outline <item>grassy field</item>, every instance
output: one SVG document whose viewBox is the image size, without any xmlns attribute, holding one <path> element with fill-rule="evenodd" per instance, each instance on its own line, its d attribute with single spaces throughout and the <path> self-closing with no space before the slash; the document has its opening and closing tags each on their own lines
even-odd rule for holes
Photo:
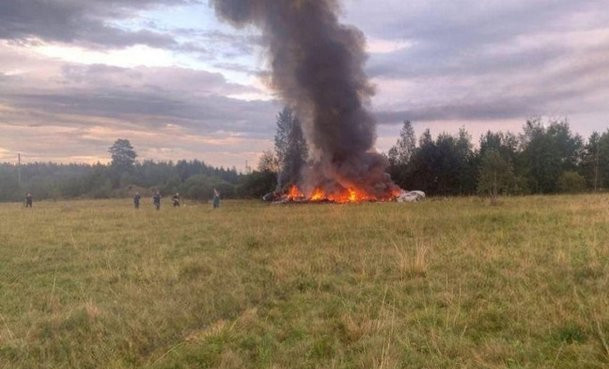
<svg viewBox="0 0 609 369">
<path fill-rule="evenodd" d="M 159 213 L 147 203 L 137 212 L 128 201 L 36 202 L 32 211 L 15 204 L 0 204 L 0 368 L 324 368 L 609 368 L 609 195 L 507 198 L 497 207 L 475 198 L 432 200 L 417 204 L 394 204 L 272 206 L 258 202 L 226 202 L 215 212 L 208 204 L 172 209 L 167 200 Z"/>
</svg>

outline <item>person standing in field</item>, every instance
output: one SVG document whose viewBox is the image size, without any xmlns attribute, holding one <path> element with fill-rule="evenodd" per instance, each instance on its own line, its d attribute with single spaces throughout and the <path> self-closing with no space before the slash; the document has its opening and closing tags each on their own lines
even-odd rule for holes
<svg viewBox="0 0 609 369">
<path fill-rule="evenodd" d="M 179 193 L 176 193 L 172 198 L 173 207 L 180 207 L 180 197 Z"/>
<path fill-rule="evenodd" d="M 25 197 L 25 207 L 28 208 L 32 208 L 33 202 L 33 198 L 32 194 L 28 192 Z"/>
<path fill-rule="evenodd" d="M 135 209 L 139 209 L 141 196 L 139 192 L 136 192 L 136 193 L 133 199 Z"/>
<path fill-rule="evenodd" d="M 214 209 L 219 208 L 220 204 L 220 194 L 218 190 L 214 188 L 214 193 L 212 202 L 213 206 Z"/>
<path fill-rule="evenodd" d="M 158 210 L 160 209 L 161 201 L 161 196 L 159 191 L 156 191 L 154 195 L 153 196 L 153 203 L 157 211 Z"/>
</svg>

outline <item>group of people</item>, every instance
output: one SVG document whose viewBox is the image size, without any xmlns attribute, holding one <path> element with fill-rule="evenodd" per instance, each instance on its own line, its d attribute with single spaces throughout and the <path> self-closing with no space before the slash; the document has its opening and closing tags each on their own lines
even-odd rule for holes
<svg viewBox="0 0 609 369">
<path fill-rule="evenodd" d="M 155 206 L 156 210 L 160 210 L 161 202 L 161 193 L 157 190 L 154 194 L 152 198 L 154 207 Z M 220 194 L 218 190 L 214 188 L 214 193 L 212 201 L 213 208 L 219 208 L 220 204 Z M 181 198 L 179 193 L 175 193 L 171 198 L 173 207 L 181 207 Z M 140 205 L 141 196 L 139 192 L 136 192 L 133 199 L 135 209 L 139 209 Z"/>
<path fill-rule="evenodd" d="M 155 206 L 156 210 L 160 210 L 161 202 L 161 195 L 159 191 L 156 191 L 152 197 L 154 206 Z M 213 199 L 212 200 L 213 208 L 219 208 L 220 204 L 220 194 L 218 190 L 214 189 Z M 32 194 L 28 192 L 25 196 L 24 206 L 27 208 L 32 208 L 33 204 L 33 198 Z M 179 193 L 175 193 L 171 198 L 173 207 L 181 207 L 181 198 Z M 141 195 L 137 191 L 133 198 L 134 208 L 139 209 L 140 205 Z"/>
</svg>

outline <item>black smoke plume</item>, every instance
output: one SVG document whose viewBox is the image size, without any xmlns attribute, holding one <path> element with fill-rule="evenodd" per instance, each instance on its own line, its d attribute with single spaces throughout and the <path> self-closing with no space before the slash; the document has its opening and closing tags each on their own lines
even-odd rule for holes
<svg viewBox="0 0 609 369">
<path fill-rule="evenodd" d="M 364 50 L 365 39 L 361 31 L 353 27 L 340 24 L 338 18 L 339 0 L 210 0 L 219 16 L 237 26 L 254 25 L 260 29 L 265 43 L 268 47 L 272 74 L 271 84 L 286 104 L 295 110 L 303 125 L 309 147 L 312 164 L 304 173 L 303 189 L 307 192 L 318 186 L 328 191 L 338 191 L 353 187 L 361 189 L 372 195 L 382 196 L 395 187 L 385 170 L 387 166 L 386 160 L 373 149 L 376 137 L 376 122 L 365 108 L 374 92 L 362 68 L 367 58 Z"/>
</svg>

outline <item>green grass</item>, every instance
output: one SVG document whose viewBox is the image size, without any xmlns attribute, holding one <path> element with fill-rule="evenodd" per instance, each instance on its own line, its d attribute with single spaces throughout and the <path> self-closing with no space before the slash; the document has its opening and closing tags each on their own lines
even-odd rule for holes
<svg viewBox="0 0 609 369">
<path fill-rule="evenodd" d="M 139 212 L 131 208 L 130 201 L 85 201 L 36 203 L 32 211 L 15 204 L 0 204 L 0 368 L 276 368 L 608 368 L 609 360 L 609 198 L 605 195 L 506 198 L 497 207 L 475 198 L 432 200 L 417 204 L 384 204 L 273 206 L 257 202 L 226 202 L 215 212 L 206 204 L 173 209 L 166 205 L 157 213 L 147 202 Z"/>
</svg>

